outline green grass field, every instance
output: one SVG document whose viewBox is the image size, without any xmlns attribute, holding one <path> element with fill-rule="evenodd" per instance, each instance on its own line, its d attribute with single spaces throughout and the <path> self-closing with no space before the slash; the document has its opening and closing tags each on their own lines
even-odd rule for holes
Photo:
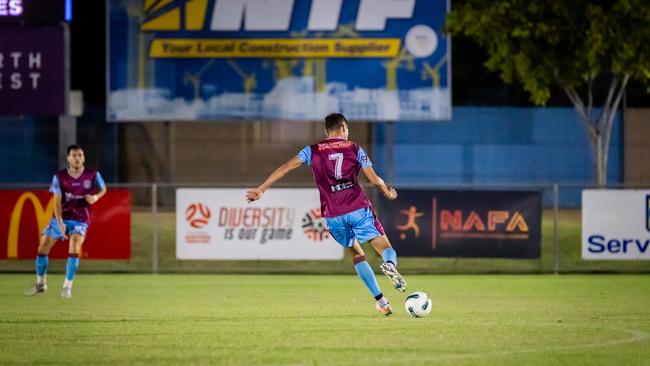
<svg viewBox="0 0 650 366">
<path fill-rule="evenodd" d="M 316 275 L 89 275 L 82 272 L 77 277 L 73 299 L 61 299 L 58 292 L 62 275 L 49 276 L 50 292 L 33 298 L 23 297 L 21 292 L 33 282 L 33 275 L 1 275 L 0 281 L 0 364 L 5 365 L 191 365 L 433 365 L 635 365 L 650 364 L 650 275 L 508 275 L 456 276 L 413 275 L 407 277 L 411 290 L 424 290 L 432 296 L 434 305 L 430 318 L 412 319 L 404 313 L 402 302 L 405 296 L 390 288 L 386 279 L 378 278 L 397 313 L 388 318 L 379 315 L 361 282 L 353 275 L 320 276 Z"/>
</svg>

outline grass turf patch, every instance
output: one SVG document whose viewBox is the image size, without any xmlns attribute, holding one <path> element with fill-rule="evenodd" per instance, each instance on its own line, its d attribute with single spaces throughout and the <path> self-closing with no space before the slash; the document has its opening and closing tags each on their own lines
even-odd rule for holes
<svg viewBox="0 0 650 366">
<path fill-rule="evenodd" d="M 61 299 L 58 293 L 63 276 L 49 275 L 50 292 L 28 299 L 21 294 L 33 281 L 33 275 L 4 275 L 0 281 L 0 364 L 13 365 L 51 364 L 82 365 L 144 364 L 151 365 L 205 364 L 236 365 L 359 365 L 394 364 L 423 365 L 530 364 L 645 365 L 650 358 L 650 275 L 591 276 L 513 275 L 454 276 L 408 275 L 409 290 L 425 290 L 433 299 L 433 311 L 427 319 L 410 319 L 403 309 L 404 294 L 394 292 L 385 278 L 379 278 L 380 284 L 393 305 L 395 314 L 387 319 L 374 310 L 373 301 L 357 276 L 348 275 L 89 275 L 81 272 L 76 280 L 72 300 Z"/>
</svg>

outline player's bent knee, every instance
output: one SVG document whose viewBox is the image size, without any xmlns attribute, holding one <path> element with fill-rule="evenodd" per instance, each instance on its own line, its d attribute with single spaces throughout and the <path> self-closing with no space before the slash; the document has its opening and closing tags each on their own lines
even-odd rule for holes
<svg viewBox="0 0 650 366">
<path fill-rule="evenodd" d="M 370 240 L 371 245 L 376 248 L 387 249 L 392 247 L 386 235 L 382 235 L 374 238 Z"/>
<path fill-rule="evenodd" d="M 76 254 L 80 253 L 81 249 L 84 239 L 84 237 L 78 234 L 72 234 L 70 238 L 69 253 L 76 253 Z"/>
<path fill-rule="evenodd" d="M 39 243 L 38 249 L 38 253 L 41 254 L 49 254 L 49 252 L 53 246 L 56 242 L 56 239 L 43 235 Z"/>
<path fill-rule="evenodd" d="M 360 244 L 356 243 L 355 242 L 354 246 L 348 248 L 350 251 L 353 257 L 359 255 L 365 255 L 365 253 L 362 248 Z"/>
<path fill-rule="evenodd" d="M 365 255 L 355 255 L 352 260 L 354 265 L 355 265 L 362 262 L 366 260 L 366 259 Z"/>
</svg>

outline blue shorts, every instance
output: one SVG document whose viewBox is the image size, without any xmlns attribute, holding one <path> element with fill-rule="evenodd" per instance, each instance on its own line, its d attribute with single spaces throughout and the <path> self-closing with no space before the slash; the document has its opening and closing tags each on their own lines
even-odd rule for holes
<svg viewBox="0 0 650 366">
<path fill-rule="evenodd" d="M 82 237 L 86 237 L 86 232 L 88 228 L 88 224 L 82 222 L 71 220 L 63 220 L 63 222 L 66 227 L 66 234 L 69 236 L 75 234 L 81 235 Z M 43 235 L 54 238 L 59 240 L 63 240 L 64 238 L 63 234 L 61 233 L 58 225 L 56 219 L 52 219 L 42 233 Z"/>
<path fill-rule="evenodd" d="M 355 239 L 360 243 L 365 243 L 377 237 L 384 235 L 384 231 L 383 227 L 377 218 L 372 208 L 367 207 L 349 213 L 332 218 L 325 218 L 329 232 L 338 243 L 345 247 L 353 247 Z"/>
</svg>

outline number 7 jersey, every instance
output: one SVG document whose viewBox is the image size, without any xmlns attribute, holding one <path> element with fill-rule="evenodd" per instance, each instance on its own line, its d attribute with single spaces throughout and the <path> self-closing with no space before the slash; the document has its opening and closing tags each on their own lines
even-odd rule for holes
<svg viewBox="0 0 650 366">
<path fill-rule="evenodd" d="M 342 215 L 367 207 L 373 207 L 358 182 L 358 174 L 361 169 L 372 165 L 364 150 L 357 143 L 340 138 L 330 138 L 306 147 L 296 156 L 303 162 L 312 168 L 313 175 L 320 194 L 321 208 L 322 217 L 330 218 Z"/>
</svg>

